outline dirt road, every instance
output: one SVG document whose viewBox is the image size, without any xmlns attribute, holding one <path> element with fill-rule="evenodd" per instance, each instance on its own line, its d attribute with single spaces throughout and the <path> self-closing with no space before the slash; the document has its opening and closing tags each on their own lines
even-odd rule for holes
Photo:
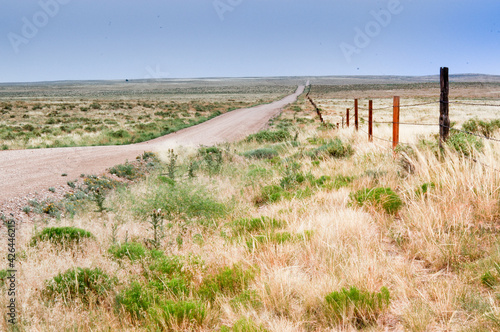
<svg viewBox="0 0 500 332">
<path fill-rule="evenodd" d="M 234 141 L 264 128 L 270 118 L 278 114 L 283 107 L 295 101 L 298 96 L 304 91 L 304 86 L 299 86 L 295 93 L 275 102 L 251 108 L 235 110 L 200 124 L 150 141 L 132 145 L 88 147 L 61 148 L 26 150 L 0 151 L 0 208 L 4 201 L 42 190 L 47 190 L 50 186 L 63 185 L 69 180 L 77 178 L 82 174 L 98 174 L 115 165 L 132 159 L 146 151 L 160 152 L 176 145 L 212 145 L 217 143 Z"/>
</svg>

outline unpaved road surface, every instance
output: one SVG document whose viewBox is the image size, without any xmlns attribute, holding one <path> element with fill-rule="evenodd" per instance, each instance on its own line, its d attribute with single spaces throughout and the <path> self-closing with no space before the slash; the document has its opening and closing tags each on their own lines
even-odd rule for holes
<svg viewBox="0 0 500 332">
<path fill-rule="evenodd" d="M 77 179 L 81 174 L 100 174 L 110 167 L 134 159 L 145 151 L 160 152 L 172 147 L 180 145 L 186 146 L 191 145 L 213 145 L 218 143 L 235 141 L 264 128 L 270 119 L 280 113 L 281 109 L 294 101 L 304 90 L 304 86 L 299 86 L 295 93 L 275 102 L 250 108 L 235 110 L 217 117 L 198 125 L 146 142 L 131 145 L 113 146 L 83 147 L 22 150 L 0 151 L 0 208 L 4 202 L 13 198 L 27 195 L 37 191 L 46 190 L 52 186 L 64 185 L 69 180 Z"/>
</svg>

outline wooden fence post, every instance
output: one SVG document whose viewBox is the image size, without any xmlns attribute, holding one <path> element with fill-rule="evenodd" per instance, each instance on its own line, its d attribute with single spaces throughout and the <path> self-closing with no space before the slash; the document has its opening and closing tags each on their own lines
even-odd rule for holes
<svg viewBox="0 0 500 332">
<path fill-rule="evenodd" d="M 393 148 L 394 150 L 397 146 L 399 142 L 399 129 L 400 109 L 400 99 L 399 95 L 394 97 L 393 108 Z"/>
<path fill-rule="evenodd" d="M 344 118 L 342 115 L 342 130 L 344 127 Z"/>
<path fill-rule="evenodd" d="M 440 102 L 440 140 L 439 144 L 442 149 L 443 144 L 447 139 L 449 135 L 449 129 L 450 125 L 449 112 L 449 69 L 446 67 L 440 67 L 440 85 L 441 89 Z"/>
<path fill-rule="evenodd" d="M 355 99 L 355 105 L 354 103 L 355 111 L 355 128 L 357 132 L 358 130 L 359 123 L 358 120 L 358 99 Z"/>
<path fill-rule="evenodd" d="M 351 109 L 347 108 L 346 115 L 346 124 L 347 128 L 349 128 L 350 122 L 350 117 L 348 116 L 350 116 L 349 112 L 350 114 L 350 110 Z"/>
<path fill-rule="evenodd" d="M 373 101 L 371 100 L 369 100 L 369 108 L 368 127 L 368 137 L 370 142 L 374 141 L 373 140 Z"/>
</svg>

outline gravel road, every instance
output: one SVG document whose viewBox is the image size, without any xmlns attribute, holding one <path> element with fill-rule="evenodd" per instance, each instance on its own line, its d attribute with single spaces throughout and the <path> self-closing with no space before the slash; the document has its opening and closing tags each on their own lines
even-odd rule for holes
<svg viewBox="0 0 500 332">
<path fill-rule="evenodd" d="M 9 204 L 19 197 L 25 197 L 39 191 L 46 190 L 50 187 L 63 186 L 69 180 L 76 179 L 82 174 L 101 174 L 108 168 L 126 161 L 134 159 L 145 151 L 161 152 L 173 146 L 203 145 L 207 146 L 219 143 L 235 141 L 264 128 L 270 119 L 279 114 L 282 108 L 291 103 L 304 91 L 304 86 L 299 86 L 295 93 L 275 102 L 250 108 L 234 110 L 195 126 L 146 142 L 131 145 L 63 148 L 0 151 L 0 208 L 5 204 Z"/>
</svg>

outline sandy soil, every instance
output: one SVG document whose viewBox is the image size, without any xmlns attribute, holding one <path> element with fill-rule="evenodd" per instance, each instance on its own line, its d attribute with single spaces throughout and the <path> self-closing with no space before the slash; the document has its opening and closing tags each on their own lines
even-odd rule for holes
<svg viewBox="0 0 500 332">
<path fill-rule="evenodd" d="M 273 103 L 245 109 L 235 110 L 200 124 L 150 141 L 137 144 L 120 146 L 84 147 L 0 151 L 0 209 L 18 197 L 26 197 L 38 191 L 47 190 L 47 188 L 65 185 L 68 180 L 76 179 L 82 174 L 100 174 L 110 167 L 134 159 L 145 151 L 161 152 L 174 146 L 201 145 L 213 145 L 218 143 L 235 141 L 264 128 L 270 119 L 278 114 L 284 106 L 293 102 L 304 90 L 304 86 L 299 86 L 295 93 Z"/>
</svg>

